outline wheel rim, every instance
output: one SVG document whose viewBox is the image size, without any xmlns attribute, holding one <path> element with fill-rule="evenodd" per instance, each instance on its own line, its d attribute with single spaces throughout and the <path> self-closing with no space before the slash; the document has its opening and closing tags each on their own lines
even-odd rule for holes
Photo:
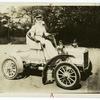
<svg viewBox="0 0 100 100">
<path fill-rule="evenodd" d="M 4 75 L 9 78 L 11 78 L 15 76 L 16 76 L 17 71 L 17 67 L 15 62 L 13 60 L 9 59 L 7 59 L 3 64 L 2 68 L 3 70 Z"/>
<path fill-rule="evenodd" d="M 60 67 L 59 67 L 56 73 L 56 76 L 58 81 L 62 86 L 66 87 L 70 87 L 74 85 L 76 83 L 77 77 L 75 70 L 69 65 L 64 65 Z"/>
</svg>

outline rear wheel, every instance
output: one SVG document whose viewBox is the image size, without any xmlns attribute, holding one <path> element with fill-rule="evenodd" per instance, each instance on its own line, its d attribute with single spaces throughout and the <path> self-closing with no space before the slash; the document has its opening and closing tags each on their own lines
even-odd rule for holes
<svg viewBox="0 0 100 100">
<path fill-rule="evenodd" d="M 6 54 L 2 60 L 1 67 L 1 69 L 2 73 L 5 78 L 11 80 L 20 78 L 19 77 L 20 73 L 23 73 L 24 67 L 23 69 L 23 64 L 22 60 L 19 56 L 15 55 L 11 56 L 7 55 Z"/>
<path fill-rule="evenodd" d="M 58 86 L 64 89 L 75 89 L 79 83 L 80 81 L 80 73 L 77 67 L 71 64 L 67 63 L 62 63 L 58 65 L 55 69 L 55 74 L 54 72 L 55 78 L 55 80 Z"/>
<path fill-rule="evenodd" d="M 15 79 L 17 75 L 17 66 L 14 60 L 10 59 L 7 59 L 3 62 L 2 67 L 2 72 L 5 78 L 10 79 Z"/>
</svg>

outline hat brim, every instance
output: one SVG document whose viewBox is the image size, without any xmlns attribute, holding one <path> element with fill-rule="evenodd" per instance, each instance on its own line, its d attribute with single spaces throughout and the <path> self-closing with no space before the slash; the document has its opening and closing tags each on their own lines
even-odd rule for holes
<svg viewBox="0 0 100 100">
<path fill-rule="evenodd" d="M 36 16 L 36 18 L 43 18 L 41 15 L 40 16 Z"/>
<path fill-rule="evenodd" d="M 35 17 L 38 18 L 44 18 L 42 17 Z"/>
</svg>

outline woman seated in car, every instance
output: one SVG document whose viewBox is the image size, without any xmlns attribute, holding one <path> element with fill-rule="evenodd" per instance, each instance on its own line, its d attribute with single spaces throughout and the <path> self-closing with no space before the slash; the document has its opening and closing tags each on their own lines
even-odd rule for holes
<svg viewBox="0 0 100 100">
<path fill-rule="evenodd" d="M 45 54 L 49 57 L 47 58 L 52 58 L 58 54 L 57 51 L 52 44 L 50 40 L 46 39 L 47 36 L 50 35 L 50 34 L 46 32 L 45 23 L 43 20 L 43 19 L 42 15 L 38 15 L 37 17 L 36 15 L 36 19 L 35 23 L 27 33 L 26 37 L 26 41 L 28 45 L 33 45 L 34 40 L 37 44 L 35 45 L 38 45 L 40 43 L 45 52 Z"/>
</svg>

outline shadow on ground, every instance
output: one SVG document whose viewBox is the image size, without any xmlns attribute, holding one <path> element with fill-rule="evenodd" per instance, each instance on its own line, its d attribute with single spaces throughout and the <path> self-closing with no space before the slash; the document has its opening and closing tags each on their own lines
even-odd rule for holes
<svg viewBox="0 0 100 100">
<path fill-rule="evenodd" d="M 17 77 L 16 79 L 19 80 L 20 79 L 27 78 L 32 75 L 33 76 L 37 76 L 42 77 L 42 71 L 31 69 L 25 69 L 22 74 L 21 72 Z"/>
<path fill-rule="evenodd" d="M 18 75 L 18 77 L 14 80 L 17 80 L 27 78 L 30 76 L 37 76 L 42 78 L 42 71 L 36 70 L 32 69 L 34 70 L 30 69 L 26 69 L 25 71 L 24 69 L 24 72 Z M 81 84 L 79 84 L 73 89 L 72 90 L 80 89 L 81 88 Z M 48 84 L 51 84 L 55 81 L 51 82 L 46 83 Z"/>
</svg>

